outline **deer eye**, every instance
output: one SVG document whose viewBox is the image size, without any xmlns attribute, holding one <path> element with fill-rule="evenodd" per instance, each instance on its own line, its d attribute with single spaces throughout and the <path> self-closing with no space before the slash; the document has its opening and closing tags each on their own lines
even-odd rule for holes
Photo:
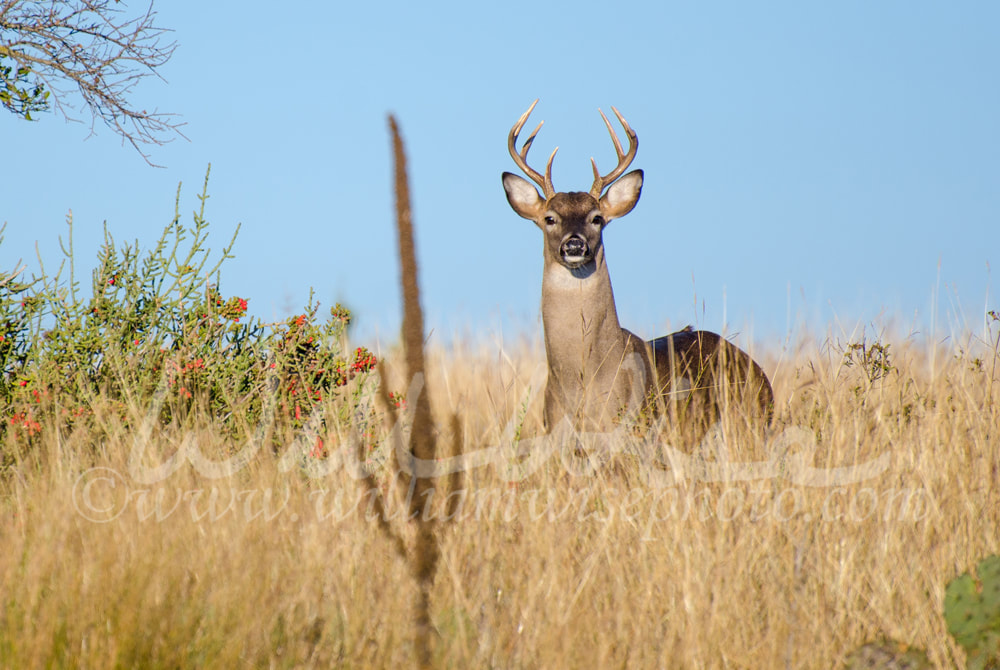
<svg viewBox="0 0 1000 670">
<path fill-rule="evenodd" d="M 602 227 L 606 224 L 605 218 L 600 215 L 596 215 L 591 219 L 591 224 Z"/>
<path fill-rule="evenodd" d="M 550 226 L 556 224 L 556 218 L 550 215 L 545 215 L 544 220 L 545 224 Z"/>
</svg>

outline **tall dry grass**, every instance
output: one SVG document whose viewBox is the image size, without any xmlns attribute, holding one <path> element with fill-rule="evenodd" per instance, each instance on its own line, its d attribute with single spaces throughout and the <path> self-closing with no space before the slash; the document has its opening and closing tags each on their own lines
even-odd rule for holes
<svg viewBox="0 0 1000 670">
<path fill-rule="evenodd" d="M 439 525 L 440 555 L 430 594 L 432 663 L 438 667 L 832 668 L 861 643 L 883 637 L 925 649 L 937 667 L 953 667 L 965 661 L 947 633 L 941 611 L 945 582 L 1000 548 L 1000 383 L 990 383 L 992 350 L 984 347 L 981 358 L 896 341 L 890 371 L 874 381 L 858 365 L 844 366 L 843 350 L 805 338 L 786 358 L 762 356 L 779 403 L 773 435 L 800 426 L 783 465 L 750 481 L 702 481 L 695 466 L 682 476 L 625 452 L 593 473 L 573 475 L 558 454 L 512 483 L 509 422 L 520 425 L 528 390 L 535 394 L 544 356 L 533 346 L 466 345 L 427 353 L 427 386 L 442 444 L 460 429 L 467 453 L 500 444 L 495 464 L 468 468 L 464 496 L 450 523 Z M 390 667 L 414 662 L 413 605 L 419 590 L 409 567 L 374 521 L 371 500 L 349 463 L 350 445 L 334 449 L 325 475 L 306 469 L 307 449 L 286 434 L 277 455 L 263 448 L 233 474 L 213 479 L 192 454 L 220 460 L 240 449 L 206 424 L 195 433 L 156 432 L 143 440 L 108 419 L 100 435 L 46 427 L 40 448 L 17 459 L 0 482 L 0 664 L 4 667 Z M 408 544 L 415 529 L 399 520 L 410 503 L 396 494 L 385 443 L 367 456 L 395 527 Z M 810 466 L 830 472 L 875 461 L 885 470 L 858 482 L 804 485 L 793 457 L 812 449 Z M 692 452 L 690 464 L 705 466 L 754 456 L 738 434 L 729 434 L 727 455 L 717 449 Z M 185 443 L 177 471 L 144 484 L 132 456 L 137 445 L 147 466 L 167 461 Z M 440 495 L 425 507 L 439 518 L 447 511 Z M 402 366 L 386 371 L 390 381 L 403 379 Z"/>
</svg>

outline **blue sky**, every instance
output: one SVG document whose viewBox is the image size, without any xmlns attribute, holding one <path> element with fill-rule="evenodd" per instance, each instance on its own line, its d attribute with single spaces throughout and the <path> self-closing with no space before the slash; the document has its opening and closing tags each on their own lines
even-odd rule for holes
<svg viewBox="0 0 1000 670">
<path fill-rule="evenodd" d="M 506 150 L 507 131 L 533 99 L 541 98 L 531 121 L 546 120 L 532 153 L 536 166 L 558 145 L 553 177 L 557 190 L 586 190 L 591 183 L 590 157 L 609 170 L 615 154 L 596 109 L 615 105 L 637 131 L 645 186 L 637 209 L 604 232 L 608 259 L 622 324 L 649 338 L 691 324 L 752 337 L 759 347 L 794 330 L 837 334 L 871 322 L 909 332 L 982 332 L 984 308 L 1000 308 L 989 266 L 1000 262 L 1000 4 L 871 0 L 863 2 L 636 3 L 556 2 L 297 3 L 291 12 L 270 3 L 157 3 L 161 26 L 172 28 L 180 48 L 156 80 L 136 90 L 136 105 L 181 114 L 187 138 L 153 150 L 154 169 L 107 128 L 67 123 L 53 113 L 31 123 L 0 113 L 4 160 L 0 189 L 0 221 L 8 222 L 0 266 L 8 271 L 20 257 L 35 269 L 35 243 L 50 266 L 57 261 L 67 212 L 73 210 L 77 253 L 84 266 L 95 257 L 105 220 L 116 239 L 150 245 L 172 218 L 177 183 L 182 182 L 181 211 L 194 211 L 206 168 L 212 164 L 207 211 L 216 250 L 242 222 L 234 258 L 223 268 L 223 294 L 248 297 L 251 313 L 271 321 L 301 310 L 312 286 L 325 307 L 340 299 L 356 311 L 358 339 L 395 342 L 400 314 L 386 113 L 397 113 L 407 142 L 425 311 L 440 342 L 460 332 L 485 337 L 539 331 L 542 233 L 508 209 L 499 175 L 516 169 Z"/>
</svg>

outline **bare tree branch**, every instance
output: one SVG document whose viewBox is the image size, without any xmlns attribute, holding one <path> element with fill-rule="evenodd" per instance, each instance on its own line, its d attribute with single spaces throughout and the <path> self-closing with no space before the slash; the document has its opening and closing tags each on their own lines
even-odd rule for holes
<svg viewBox="0 0 1000 670">
<path fill-rule="evenodd" d="M 141 16 L 129 18 L 115 0 L 0 0 L 0 103 L 11 112 L 31 121 L 32 111 L 48 111 L 50 98 L 55 108 L 69 121 L 78 121 L 72 115 L 78 108 L 66 100 L 75 89 L 91 114 L 91 135 L 98 119 L 129 143 L 152 165 L 144 146 L 165 144 L 181 134 L 175 115 L 133 107 L 129 99 L 136 85 L 148 77 L 163 78 L 157 70 L 170 59 L 177 45 L 165 39 L 170 30 L 157 26 L 152 1 Z"/>
</svg>

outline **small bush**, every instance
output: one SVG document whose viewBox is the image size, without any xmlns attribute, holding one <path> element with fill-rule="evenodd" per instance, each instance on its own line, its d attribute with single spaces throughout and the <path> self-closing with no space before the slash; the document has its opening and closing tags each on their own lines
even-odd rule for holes
<svg viewBox="0 0 1000 670">
<path fill-rule="evenodd" d="M 248 316 L 248 298 L 223 293 L 219 267 L 230 257 L 237 231 L 218 257 L 213 257 L 207 245 L 209 224 L 205 216 L 208 174 L 191 225 L 183 225 L 179 214 L 180 188 L 173 217 L 152 249 L 143 252 L 137 244 L 118 244 L 107 230 L 88 287 L 76 279 L 70 218 L 68 243 L 61 246 L 65 257 L 57 272 L 23 280 L 20 272 L 0 273 L 0 433 L 3 439 L 2 463 L 9 463 L 18 451 L 28 449 L 47 429 L 69 431 L 79 424 L 88 424 L 91 436 L 110 420 L 129 427 L 152 412 L 162 424 L 187 424 L 207 418 L 236 440 L 285 423 L 297 429 L 321 406 L 336 399 L 335 419 L 349 421 L 359 406 L 361 383 L 377 360 L 364 346 L 347 351 L 345 333 L 351 319 L 350 311 L 338 303 L 325 320 L 318 317 L 318 305 L 311 299 L 303 312 L 280 323 L 267 324 Z"/>
</svg>

